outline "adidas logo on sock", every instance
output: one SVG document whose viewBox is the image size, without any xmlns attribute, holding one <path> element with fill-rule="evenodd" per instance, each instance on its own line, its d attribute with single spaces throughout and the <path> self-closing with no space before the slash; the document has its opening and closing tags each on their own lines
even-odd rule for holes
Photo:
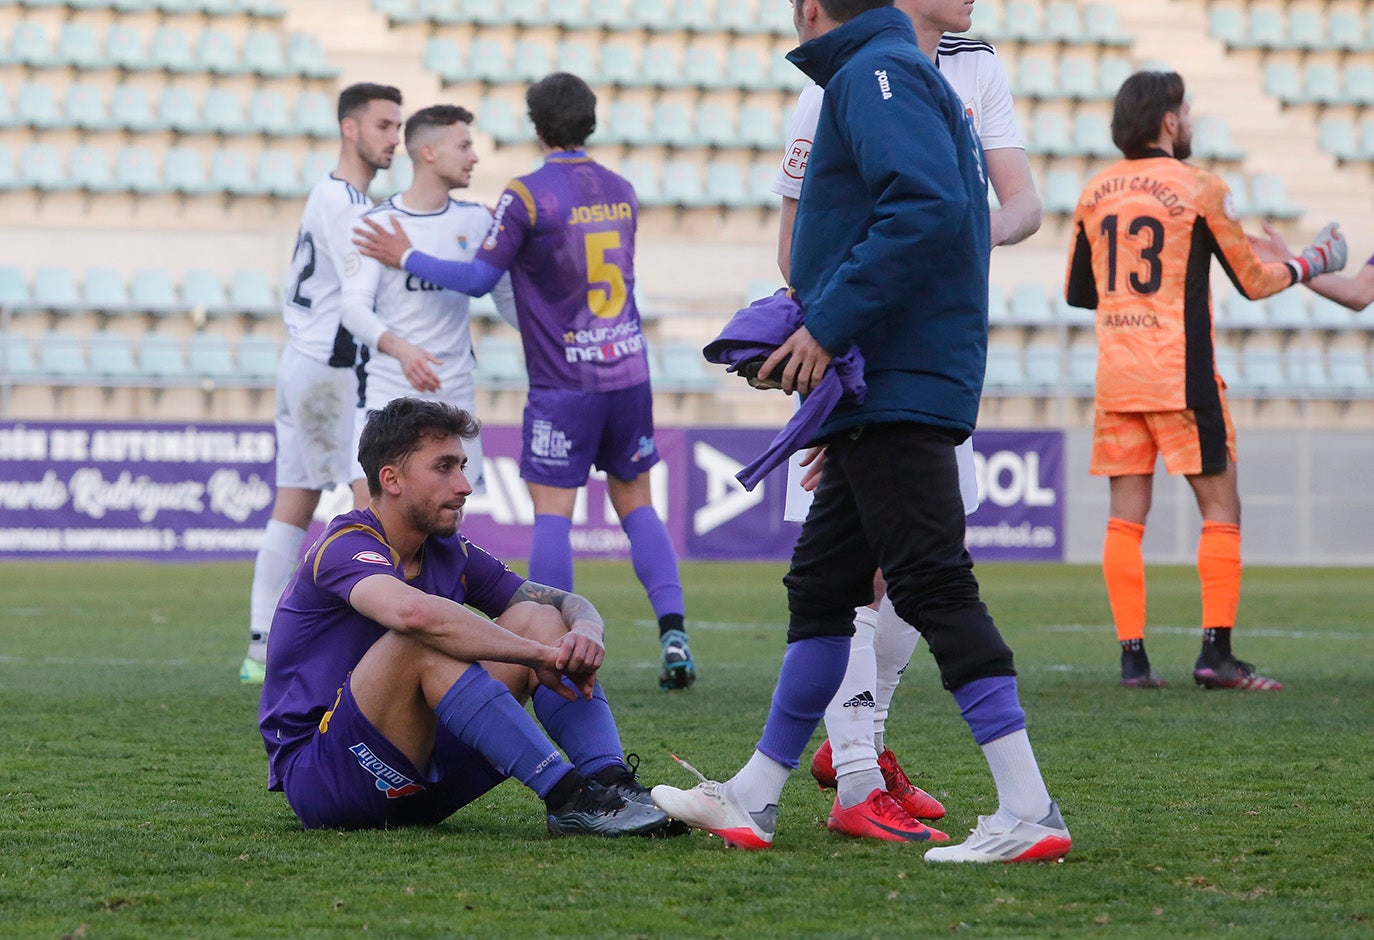
<svg viewBox="0 0 1374 940">
<path fill-rule="evenodd" d="M 843 707 L 865 708 L 876 708 L 876 703 L 873 694 L 869 691 L 865 690 L 844 703 Z"/>
</svg>

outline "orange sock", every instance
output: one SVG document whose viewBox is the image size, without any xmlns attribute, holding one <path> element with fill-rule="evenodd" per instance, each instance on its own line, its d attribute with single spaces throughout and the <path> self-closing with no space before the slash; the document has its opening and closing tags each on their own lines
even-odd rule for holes
<svg viewBox="0 0 1374 940">
<path fill-rule="evenodd" d="M 1201 585 L 1202 611 L 1202 626 L 1230 628 L 1234 625 L 1239 599 L 1242 571 L 1240 526 L 1233 524 L 1204 521 L 1198 545 L 1197 564 Z"/>
<path fill-rule="evenodd" d="M 1103 568 L 1109 601 L 1119 641 L 1143 639 L 1146 613 L 1145 573 L 1141 546 L 1145 525 L 1112 518 L 1108 522 L 1103 551 Z"/>
</svg>

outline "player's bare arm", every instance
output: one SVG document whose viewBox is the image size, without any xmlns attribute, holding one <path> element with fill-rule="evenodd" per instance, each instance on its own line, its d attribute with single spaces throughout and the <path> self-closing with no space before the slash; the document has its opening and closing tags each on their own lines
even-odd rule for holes
<svg viewBox="0 0 1374 940">
<path fill-rule="evenodd" d="M 785 283 L 790 284 L 790 253 L 792 233 L 795 222 L 798 200 L 784 195 L 780 212 L 778 253 L 778 266 Z"/>
<path fill-rule="evenodd" d="M 999 148 L 985 152 L 985 160 L 990 181 L 1001 207 L 990 215 L 991 246 L 1015 244 L 1027 238 L 1039 229 L 1042 219 L 1042 202 L 1036 190 L 1026 152 L 1019 148 Z"/>
<path fill-rule="evenodd" d="M 362 226 L 354 229 L 354 243 L 364 255 L 375 259 L 389 267 L 402 269 L 402 259 L 406 251 L 414 247 L 399 220 L 392 218 L 390 229 L 385 228 L 370 218 L 362 218 Z"/>
<path fill-rule="evenodd" d="M 451 600 L 421 591 L 390 575 L 377 574 L 360 580 L 350 592 L 348 602 L 355 610 L 388 629 L 422 643 L 443 654 L 463 662 L 489 661 L 510 663 L 531 668 L 542 683 L 567 698 L 573 698 L 573 693 L 561 683 L 562 670 L 557 663 L 562 650 L 521 636 Z"/>
<path fill-rule="evenodd" d="M 1325 274 L 1314 278 L 1306 284 L 1312 291 L 1359 313 L 1374 302 L 1374 265 L 1366 264 L 1354 275 Z M 1267 222 L 1261 223 L 1267 237 L 1249 236 L 1250 243 L 1263 261 L 1286 261 L 1294 256 L 1278 231 Z"/>
<path fill-rule="evenodd" d="M 604 660 L 604 622 L 590 601 L 580 595 L 535 582 L 526 581 L 515 591 L 510 603 L 532 602 L 552 607 L 559 611 L 569 631 L 560 642 L 557 666 L 577 684 L 585 696 L 590 697 L 597 671 Z"/>
</svg>

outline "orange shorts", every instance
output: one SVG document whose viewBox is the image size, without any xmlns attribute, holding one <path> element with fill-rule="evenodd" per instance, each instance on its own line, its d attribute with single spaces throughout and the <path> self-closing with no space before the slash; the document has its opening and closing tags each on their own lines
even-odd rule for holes
<svg viewBox="0 0 1374 940">
<path fill-rule="evenodd" d="M 1162 455 L 1166 470 L 1173 475 L 1194 475 L 1219 473 L 1236 460 L 1234 430 L 1224 398 L 1216 409 L 1190 409 L 1166 412 L 1120 412 L 1096 411 L 1089 473 L 1110 477 L 1153 474 L 1157 456 Z"/>
</svg>

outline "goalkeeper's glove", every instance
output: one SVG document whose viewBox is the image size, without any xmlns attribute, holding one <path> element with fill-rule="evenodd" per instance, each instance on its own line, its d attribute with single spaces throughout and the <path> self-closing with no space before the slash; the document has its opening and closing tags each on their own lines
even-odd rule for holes
<svg viewBox="0 0 1374 940">
<path fill-rule="evenodd" d="M 1332 222 L 1326 225 L 1318 234 L 1314 241 L 1298 255 L 1287 262 L 1294 272 L 1296 282 L 1306 282 L 1317 276 L 1343 269 L 1347 261 L 1348 248 L 1344 235 L 1338 231 L 1337 223 Z"/>
</svg>

